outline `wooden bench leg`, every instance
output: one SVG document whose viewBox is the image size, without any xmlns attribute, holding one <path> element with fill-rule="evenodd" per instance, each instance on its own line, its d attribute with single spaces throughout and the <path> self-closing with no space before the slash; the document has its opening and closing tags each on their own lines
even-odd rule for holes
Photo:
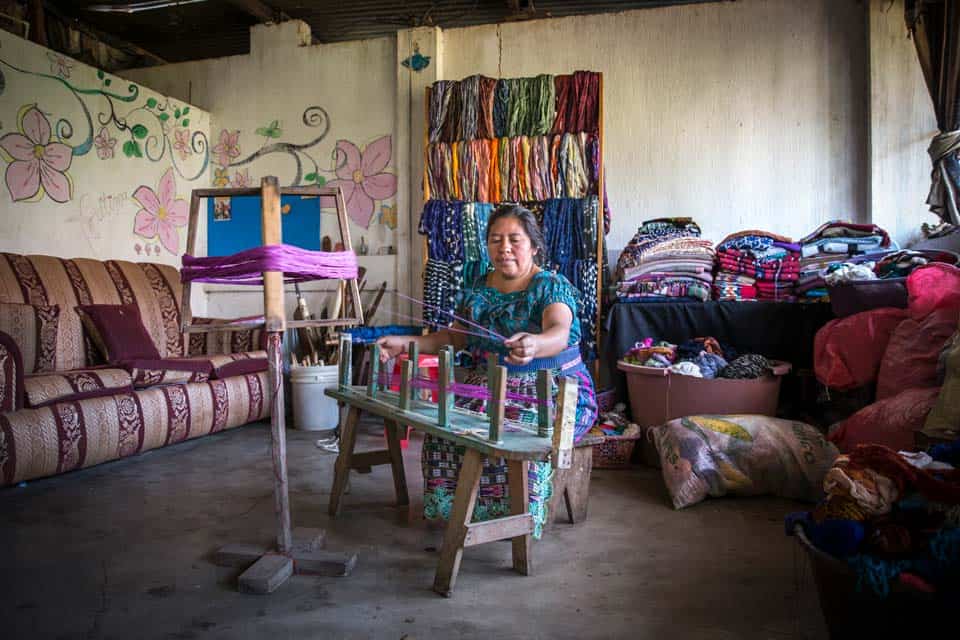
<svg viewBox="0 0 960 640">
<path fill-rule="evenodd" d="M 482 469 L 482 455 L 474 449 L 467 449 L 459 474 L 457 487 L 450 517 L 445 533 L 440 553 L 440 557 L 433 587 L 434 591 L 446 597 L 451 595 L 455 584 L 461 561 L 465 539 L 476 501 Z"/>
<path fill-rule="evenodd" d="M 335 466 L 335 472 L 328 510 L 328 514 L 332 517 L 336 517 L 339 513 L 342 495 L 347 484 L 352 463 L 353 452 L 356 440 L 356 432 L 360 415 L 360 408 L 351 405 L 340 439 L 340 451 Z"/>
<path fill-rule="evenodd" d="M 409 505 L 409 500 L 405 477 L 404 465 L 402 455 L 399 430 L 407 428 L 394 421 L 385 421 L 385 427 L 393 477 L 397 498 L 397 502 L 398 506 L 405 506 Z"/>
<path fill-rule="evenodd" d="M 509 460 L 508 465 L 508 480 L 510 496 L 511 514 L 515 515 L 528 514 L 529 507 L 528 461 L 519 460 Z M 512 538 L 512 554 L 514 570 L 524 575 L 530 575 L 532 571 L 532 557 L 531 552 L 532 536 L 529 533 Z"/>
<path fill-rule="evenodd" d="M 585 521 L 587 517 L 590 479 L 592 471 L 593 448 L 588 446 L 574 448 L 572 465 L 569 470 L 565 470 L 566 478 L 564 485 L 564 499 L 571 524 Z"/>
</svg>

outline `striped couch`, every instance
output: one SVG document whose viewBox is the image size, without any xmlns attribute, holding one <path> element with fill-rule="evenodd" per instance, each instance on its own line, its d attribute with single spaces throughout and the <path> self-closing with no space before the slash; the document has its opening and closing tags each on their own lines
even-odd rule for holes
<svg viewBox="0 0 960 640">
<path fill-rule="evenodd" d="M 183 335 L 180 330 L 180 281 L 176 268 L 154 264 L 0 254 L 0 486 L 86 467 L 259 420 L 269 415 L 265 353 L 257 350 L 255 332 Z M 85 332 L 75 307 L 80 304 L 126 304 L 135 303 L 162 360 L 122 366 L 98 363 L 99 353 Z"/>
</svg>

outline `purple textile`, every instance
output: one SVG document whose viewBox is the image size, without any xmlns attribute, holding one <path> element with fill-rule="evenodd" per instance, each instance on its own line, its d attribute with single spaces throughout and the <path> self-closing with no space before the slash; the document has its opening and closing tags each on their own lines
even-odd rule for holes
<svg viewBox="0 0 960 640">
<path fill-rule="evenodd" d="M 206 257 L 196 257 L 185 254 L 182 259 L 181 281 L 186 282 L 198 282 L 252 285 L 262 284 L 262 272 L 268 271 L 283 272 L 285 281 L 289 283 L 332 278 L 348 279 L 357 277 L 358 265 L 355 253 L 346 251 L 336 252 L 320 252 L 307 250 L 291 245 L 281 244 L 253 248 L 228 256 Z"/>
</svg>

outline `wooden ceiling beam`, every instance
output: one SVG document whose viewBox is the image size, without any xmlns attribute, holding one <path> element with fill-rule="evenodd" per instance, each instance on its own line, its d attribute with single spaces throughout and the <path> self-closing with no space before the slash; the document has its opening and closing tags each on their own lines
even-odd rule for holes
<svg viewBox="0 0 960 640">
<path fill-rule="evenodd" d="M 228 0 L 228 2 L 261 22 L 281 22 L 292 19 L 285 12 L 278 10 L 259 0 Z"/>
</svg>

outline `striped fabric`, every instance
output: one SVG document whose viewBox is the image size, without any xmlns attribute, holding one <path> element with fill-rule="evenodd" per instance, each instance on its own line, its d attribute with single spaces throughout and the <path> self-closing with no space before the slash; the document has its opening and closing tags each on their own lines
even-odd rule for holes
<svg viewBox="0 0 960 640">
<path fill-rule="evenodd" d="M 25 394 L 23 387 L 24 374 L 21 354 L 18 346 L 10 335 L 0 331 L 0 414 L 21 409 Z"/>
<path fill-rule="evenodd" d="M 25 373 L 42 372 L 51 372 L 56 370 L 56 343 L 59 324 L 60 309 L 59 305 L 47 306 L 0 302 L 0 331 L 8 335 L 18 345 L 23 361 Z"/>
<path fill-rule="evenodd" d="M 26 256 L 6 253 L 0 255 L 0 303 L 21 303 L 46 306 L 59 305 L 60 309 L 55 367 L 55 371 L 64 371 L 98 364 L 90 344 L 86 343 L 80 320 L 74 309 L 78 304 L 110 304 L 133 303 L 138 306 L 146 328 L 157 348 L 161 358 L 184 356 L 184 340 L 180 330 L 180 297 L 181 287 L 177 270 L 172 266 L 122 261 L 101 261 L 89 259 L 67 259 L 36 255 Z"/>
<path fill-rule="evenodd" d="M 266 372 L 201 383 L 164 386 L 84 400 L 63 402 L 36 409 L 25 409 L 0 415 L 0 486 L 83 468 L 242 425 L 268 416 L 270 400 Z"/>
<path fill-rule="evenodd" d="M 66 372 L 29 375 L 25 377 L 26 406 L 35 408 L 67 400 L 77 400 L 116 393 L 132 391 L 131 375 L 122 369 L 106 368 L 93 370 L 77 370 Z"/>
</svg>

